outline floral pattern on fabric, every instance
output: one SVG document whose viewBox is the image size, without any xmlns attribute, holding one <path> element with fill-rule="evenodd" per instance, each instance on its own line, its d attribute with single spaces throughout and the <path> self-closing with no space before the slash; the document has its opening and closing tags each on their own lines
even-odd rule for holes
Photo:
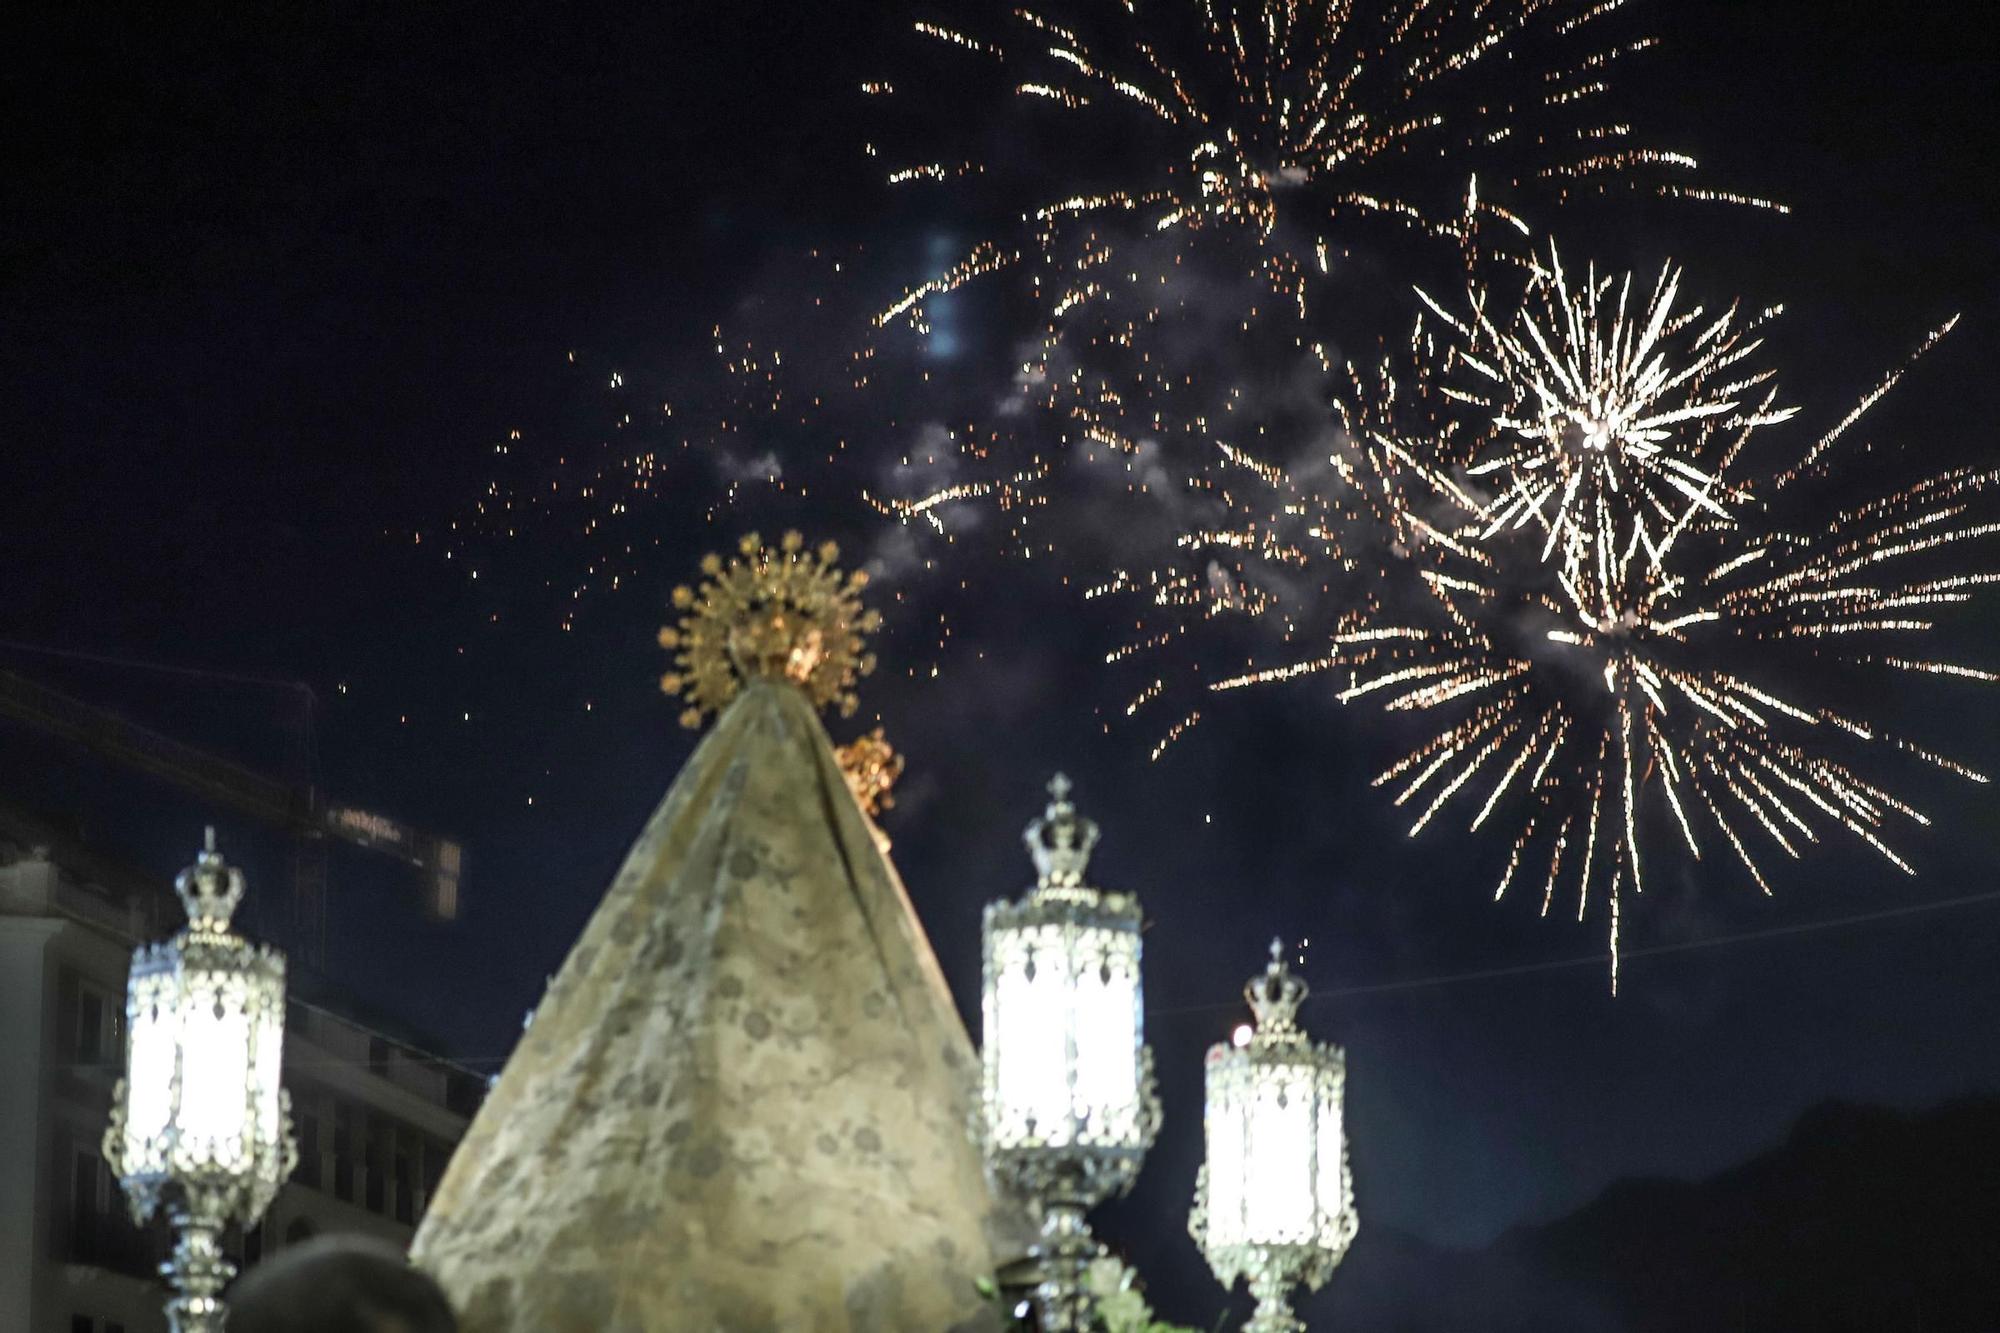
<svg viewBox="0 0 2000 1333">
<path fill-rule="evenodd" d="M 902 882 L 877 848 L 809 703 L 788 685 L 759 681 L 735 700 L 681 772 L 580 937 L 448 1169 L 412 1249 L 459 1305 L 466 1333 L 779 1333 L 936 1333 L 997 1327 L 974 1282 L 1020 1251 L 1021 1220 L 992 1194 L 969 1129 L 977 1061 Z"/>
</svg>

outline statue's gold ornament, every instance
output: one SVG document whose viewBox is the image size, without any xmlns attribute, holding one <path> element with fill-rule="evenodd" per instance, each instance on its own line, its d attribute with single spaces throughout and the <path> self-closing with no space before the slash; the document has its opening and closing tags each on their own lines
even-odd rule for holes
<svg viewBox="0 0 2000 1333">
<path fill-rule="evenodd" d="M 835 748 L 835 757 L 850 788 L 864 811 L 872 817 L 895 806 L 891 790 L 903 772 L 905 760 L 886 739 L 884 729 L 878 726 L 871 731 Z"/>
<path fill-rule="evenodd" d="M 660 646 L 676 652 L 675 668 L 660 679 L 663 691 L 686 699 L 681 724 L 693 729 L 728 705 L 746 682 L 758 678 L 784 679 L 797 686 L 818 709 L 834 705 L 843 718 L 856 710 L 855 681 L 873 672 L 877 659 L 865 651 L 864 636 L 879 627 L 879 613 L 862 607 L 859 595 L 868 578 L 862 570 L 843 575 L 834 565 L 839 549 L 830 541 L 807 554 L 801 534 L 787 531 L 777 547 L 766 547 L 755 533 L 746 534 L 727 563 L 712 553 L 700 563 L 705 579 L 697 589 L 675 587 L 672 604 L 683 613 L 677 625 L 660 630 Z"/>
</svg>

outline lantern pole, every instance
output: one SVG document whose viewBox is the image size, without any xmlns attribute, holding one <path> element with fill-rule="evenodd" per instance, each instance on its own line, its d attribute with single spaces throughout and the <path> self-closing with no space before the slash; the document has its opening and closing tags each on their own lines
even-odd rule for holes
<svg viewBox="0 0 2000 1333">
<path fill-rule="evenodd" d="M 1086 1280 L 1088 1268 L 1102 1250 L 1089 1229 L 1087 1218 L 1090 1202 L 1077 1198 L 1049 1198 L 1042 1201 L 1043 1221 L 1035 1253 L 1043 1274 L 1033 1296 L 1044 1333 L 1079 1333 L 1090 1328 L 1093 1311 Z"/>
<path fill-rule="evenodd" d="M 1046 1333 L 1073 1333 L 1090 1328 L 1094 1313 L 1086 1282 L 1087 1269 L 1103 1250 L 1089 1231 L 1087 1212 L 1106 1197 L 1129 1190 L 1157 1133 L 1160 1115 L 1149 1050 L 1144 1045 L 1140 961 L 1140 909 L 1133 895 L 1100 891 L 1083 880 L 1099 827 L 1076 812 L 1068 779 L 1059 773 L 1049 784 L 1050 804 L 1023 834 L 1038 873 L 1036 885 L 1020 901 L 990 903 L 983 922 L 983 1090 L 980 1128 L 988 1169 L 998 1183 L 1040 1211 L 1042 1232 L 1032 1256 L 1041 1270 L 1033 1301 Z"/>
<path fill-rule="evenodd" d="M 160 1269 L 176 1293 L 165 1305 L 170 1327 L 175 1333 L 221 1333 L 227 1315 L 220 1294 L 236 1270 L 222 1250 L 223 1215 L 211 1199 L 202 1201 L 207 1206 L 177 1206 L 170 1208 L 169 1219 L 177 1237 L 173 1253 Z"/>
<path fill-rule="evenodd" d="M 1244 1325 L 1244 1333 L 1305 1333 L 1306 1325 L 1293 1312 L 1290 1305 L 1290 1289 L 1294 1280 L 1279 1268 L 1266 1266 L 1250 1273 L 1248 1288 L 1256 1304 L 1252 1317 Z"/>
<path fill-rule="evenodd" d="M 1299 1283 L 1315 1291 L 1328 1280 L 1358 1231 L 1343 1121 L 1345 1056 L 1336 1046 L 1313 1043 L 1295 1021 L 1309 988 L 1284 963 L 1282 941 L 1273 939 L 1267 970 L 1246 985 L 1245 995 L 1258 1021 L 1236 1047 L 1219 1043 L 1207 1055 L 1204 1157 L 1188 1228 L 1224 1287 L 1244 1277 L 1257 1304 L 1244 1333 L 1303 1333 L 1305 1326 L 1292 1311 L 1289 1292 Z"/>
<path fill-rule="evenodd" d="M 126 1075 L 117 1083 L 103 1149 L 139 1225 L 163 1210 L 176 1234 L 175 1248 L 159 1270 L 174 1292 L 165 1307 L 172 1333 L 220 1333 L 227 1317 L 220 1294 L 236 1269 L 223 1251 L 223 1234 L 230 1224 L 254 1225 L 297 1162 L 287 1095 L 280 1083 L 285 997 L 284 956 L 233 933 L 229 920 L 244 893 L 244 876 L 217 853 L 212 827 L 194 864 L 175 879 L 189 924 L 171 939 L 136 950 L 128 982 Z"/>
</svg>

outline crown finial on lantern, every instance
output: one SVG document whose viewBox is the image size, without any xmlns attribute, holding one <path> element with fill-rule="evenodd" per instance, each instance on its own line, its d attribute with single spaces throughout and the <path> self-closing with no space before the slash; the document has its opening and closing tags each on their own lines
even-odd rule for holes
<svg viewBox="0 0 2000 1333">
<path fill-rule="evenodd" d="M 1308 983 L 1290 972 L 1284 960 L 1282 939 L 1274 937 L 1270 947 L 1270 960 L 1263 975 L 1253 978 L 1245 987 L 1245 996 L 1257 1020 L 1257 1036 L 1261 1038 L 1284 1038 L 1297 1034 L 1295 1015 L 1309 992 Z"/>
<path fill-rule="evenodd" d="M 197 853 L 194 864 L 179 872 L 175 881 L 176 890 L 189 920 L 190 929 L 198 933 L 221 933 L 228 929 L 231 918 L 245 891 L 245 879 L 241 869 L 227 865 L 216 847 L 215 828 L 211 825 L 205 827 L 203 848 Z"/>
<path fill-rule="evenodd" d="M 1024 832 L 1024 840 L 1037 869 L 1039 885 L 1043 887 L 1080 887 L 1091 854 L 1100 833 L 1096 822 L 1079 816 L 1068 798 L 1073 785 L 1064 774 L 1057 773 L 1046 786 L 1052 799 L 1041 816 L 1031 821 Z"/>
<path fill-rule="evenodd" d="M 830 541 L 807 553 L 800 533 L 786 532 L 777 547 L 766 547 L 755 533 L 746 534 L 726 564 L 719 555 L 705 555 L 700 566 L 705 578 L 698 588 L 676 587 L 672 604 L 683 613 L 677 624 L 660 630 L 660 646 L 676 652 L 675 668 L 660 679 L 663 692 L 682 696 L 688 704 L 680 719 L 690 729 L 728 704 L 747 682 L 761 678 L 787 681 L 804 692 L 816 707 L 835 706 L 843 717 L 856 709 L 855 682 L 873 671 L 876 658 L 865 651 L 865 636 L 879 627 L 879 614 L 862 606 L 859 594 L 868 581 L 864 570 L 843 575 L 835 565 L 839 548 Z"/>
</svg>

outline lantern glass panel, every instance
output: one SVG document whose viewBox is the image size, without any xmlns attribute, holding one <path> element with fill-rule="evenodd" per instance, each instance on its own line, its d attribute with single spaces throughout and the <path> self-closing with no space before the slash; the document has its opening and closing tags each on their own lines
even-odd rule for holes
<svg viewBox="0 0 2000 1333">
<path fill-rule="evenodd" d="M 1068 921 L 1018 923 L 989 922 L 986 934 L 989 985 L 986 1053 L 993 1096 L 991 1132 L 996 1145 L 1065 1148 L 1080 1143 L 1141 1148 L 1145 1139 L 1140 1036 L 1139 942 L 1137 930 Z"/>
<path fill-rule="evenodd" d="M 1207 1142 L 1207 1244 L 1212 1250 L 1238 1246 L 1245 1242 L 1246 1121 L 1242 1100 L 1249 1073 L 1246 1057 L 1225 1047 L 1217 1047 L 1211 1052 L 1208 1069 L 1206 1130 Z"/>
<path fill-rule="evenodd" d="M 1245 1108 L 1244 1213 L 1246 1241 L 1258 1244 L 1297 1244 L 1313 1239 L 1316 1180 L 1313 1165 L 1316 1111 L 1309 1071 L 1285 1064 L 1252 1066 L 1253 1079 Z"/>
<path fill-rule="evenodd" d="M 1136 935 L 1096 928 L 1077 930 L 1072 1021 L 1076 1047 L 1077 1115 L 1097 1127 L 1099 1139 L 1137 1140 L 1131 1116 L 1139 1104 L 1139 1026 L 1138 945 Z"/>
<path fill-rule="evenodd" d="M 240 993 L 232 993 L 216 975 L 190 975 L 182 1006 L 181 1095 L 177 1121 L 182 1149 L 190 1162 L 240 1157 L 245 1136 L 250 1132 L 250 1022 Z"/>
<path fill-rule="evenodd" d="M 1343 1227 L 1347 1224 L 1346 1211 L 1348 1207 L 1342 1102 L 1336 1077 L 1330 1073 L 1322 1075 L 1326 1084 L 1318 1107 L 1319 1121 L 1317 1170 L 1318 1180 L 1317 1195 L 1319 1204 L 1318 1237 L 1320 1243 L 1330 1246 L 1344 1244 Z"/>
<path fill-rule="evenodd" d="M 1058 1144 L 1070 1141 L 1070 1111 L 1067 1004 L 1070 988 L 1068 959 L 1062 949 L 1059 927 L 1032 927 L 995 931 L 992 946 L 996 972 L 995 1011 L 988 1020 L 996 1035 L 987 1045 L 997 1065 L 1001 1141 L 1010 1144 L 1031 1140 Z"/>
<path fill-rule="evenodd" d="M 173 1084 L 179 1042 L 171 996 L 171 976 L 134 977 L 128 1006 L 127 1105 L 124 1134 L 126 1160 L 138 1167 L 154 1159 L 171 1123 Z"/>
<path fill-rule="evenodd" d="M 254 1021 L 255 1063 L 252 1090 L 257 1111 L 255 1132 L 258 1145 L 267 1148 L 277 1148 L 282 1144 L 284 1133 L 284 1114 L 281 1085 L 284 1010 L 281 992 L 270 996 L 258 1010 Z"/>
<path fill-rule="evenodd" d="M 1211 1254 L 1243 1246 L 1315 1245 L 1340 1249 L 1348 1222 L 1339 1070 L 1319 1062 L 1297 1061 L 1219 1045 L 1211 1049 L 1207 1070 L 1206 1165 L 1202 1243 Z"/>
</svg>

